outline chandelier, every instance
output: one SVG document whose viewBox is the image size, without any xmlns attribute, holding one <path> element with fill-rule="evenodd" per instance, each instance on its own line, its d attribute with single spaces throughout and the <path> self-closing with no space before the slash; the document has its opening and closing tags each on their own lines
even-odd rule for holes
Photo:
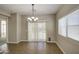
<svg viewBox="0 0 79 59">
<path fill-rule="evenodd" d="M 33 21 L 31 22 L 36 21 L 38 20 L 38 16 L 37 18 L 35 14 L 34 4 L 32 4 L 32 16 L 27 18 L 28 21 Z"/>
</svg>

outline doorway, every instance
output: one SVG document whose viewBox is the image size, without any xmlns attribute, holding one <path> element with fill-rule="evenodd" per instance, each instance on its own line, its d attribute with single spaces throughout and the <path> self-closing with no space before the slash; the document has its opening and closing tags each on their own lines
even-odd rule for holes
<svg viewBox="0 0 79 59">
<path fill-rule="evenodd" d="M 28 22 L 28 40 L 31 41 L 46 41 L 46 23 L 44 22 Z"/>
</svg>

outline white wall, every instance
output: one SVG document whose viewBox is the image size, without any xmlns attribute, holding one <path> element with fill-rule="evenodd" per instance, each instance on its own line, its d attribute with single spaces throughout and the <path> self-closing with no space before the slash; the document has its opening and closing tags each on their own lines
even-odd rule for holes
<svg viewBox="0 0 79 59">
<path fill-rule="evenodd" d="M 21 16 L 21 41 L 27 41 L 28 39 L 28 24 L 26 20 L 25 22 L 25 16 Z"/>
<path fill-rule="evenodd" d="M 56 18 L 59 19 L 69 14 L 78 9 L 79 9 L 79 5 L 77 4 L 65 4 L 67 5 L 63 5 L 61 9 L 57 12 L 57 14 Z"/>
<path fill-rule="evenodd" d="M 55 26 L 55 15 L 40 15 L 42 16 L 37 16 L 41 22 L 42 21 L 45 20 L 46 22 L 46 28 L 47 36 L 46 34 L 48 40 L 48 37 L 51 37 L 52 41 L 55 41 L 55 29 L 56 31 Z M 21 21 L 21 28 L 22 26 L 21 31 L 22 33 L 21 38 L 22 36 L 21 40 L 24 41 L 28 41 L 28 23 L 29 22 L 25 21 L 25 16 L 22 16 Z M 28 17 L 28 16 L 27 15 L 27 17 Z"/>
<path fill-rule="evenodd" d="M 21 15 L 17 13 L 17 41 L 20 42 L 21 38 Z"/>
<path fill-rule="evenodd" d="M 16 43 L 20 42 L 21 38 L 21 16 L 19 14 L 15 13 L 14 14 L 10 14 L 12 15 L 8 18 L 8 43 Z"/>
<path fill-rule="evenodd" d="M 17 25 L 16 14 L 11 14 L 11 15 L 8 19 L 8 42 L 17 42 Z"/>
<path fill-rule="evenodd" d="M 58 35 L 58 30 L 56 30 L 57 34 L 56 32 L 57 36 L 57 41 L 56 39 L 57 43 L 61 49 L 64 53 L 79 53 L 79 45 L 78 41 L 76 41 L 72 39 L 64 37 L 60 35 Z M 57 18 L 56 17 L 57 20 L 56 25 L 58 25 L 58 21 L 59 19 L 64 17 L 76 10 L 79 9 L 79 5 L 75 4 L 76 5 L 64 5 L 57 14 L 56 16 Z M 58 29 L 58 26 L 55 28 Z"/>
</svg>

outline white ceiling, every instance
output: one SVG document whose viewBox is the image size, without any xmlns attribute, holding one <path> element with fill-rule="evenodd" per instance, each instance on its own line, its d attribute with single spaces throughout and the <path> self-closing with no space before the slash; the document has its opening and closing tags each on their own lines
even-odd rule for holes
<svg viewBox="0 0 79 59">
<path fill-rule="evenodd" d="M 5 10 L 10 13 L 16 13 L 16 12 L 21 14 L 24 15 L 31 15 L 32 13 L 32 8 L 31 4 L 0 4 L 0 9 Z M 35 4 L 36 14 L 39 15 L 53 14 L 57 14 L 56 13 L 60 8 L 62 5 L 58 4 Z"/>
</svg>

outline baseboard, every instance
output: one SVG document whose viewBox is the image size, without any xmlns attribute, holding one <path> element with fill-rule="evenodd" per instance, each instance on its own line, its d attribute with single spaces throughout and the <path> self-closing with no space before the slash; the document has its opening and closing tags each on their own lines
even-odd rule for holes
<svg viewBox="0 0 79 59">
<path fill-rule="evenodd" d="M 41 42 L 52 43 L 57 43 L 54 41 L 31 41 L 25 40 L 21 40 L 17 42 L 6 42 L 12 44 L 17 44 L 21 42 Z"/>
<path fill-rule="evenodd" d="M 57 43 L 54 41 L 45 41 L 48 43 Z"/>
<path fill-rule="evenodd" d="M 17 42 L 8 42 L 6 43 L 13 44 L 17 44 L 21 42 L 27 42 L 25 41 L 29 42 L 26 40 L 21 40 Z"/>
<path fill-rule="evenodd" d="M 23 40 L 19 41 L 22 42 L 47 42 L 45 41 L 33 41 Z"/>
<path fill-rule="evenodd" d="M 20 43 L 20 41 L 18 42 L 6 42 L 9 44 L 16 44 Z"/>
<path fill-rule="evenodd" d="M 63 54 L 67 54 L 66 53 L 62 48 L 58 42 L 56 42 L 57 45 L 63 53 Z"/>
<path fill-rule="evenodd" d="M 20 40 L 20 42 L 28 42 L 28 40 Z"/>
<path fill-rule="evenodd" d="M 19 41 L 22 42 L 41 42 L 52 43 L 57 43 L 54 41 L 33 41 L 23 40 Z"/>
</svg>

